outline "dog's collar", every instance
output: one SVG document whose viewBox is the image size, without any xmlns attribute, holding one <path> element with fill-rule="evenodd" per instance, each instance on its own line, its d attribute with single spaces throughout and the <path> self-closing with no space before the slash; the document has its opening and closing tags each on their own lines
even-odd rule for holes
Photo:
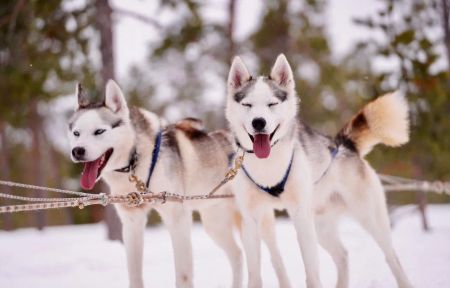
<svg viewBox="0 0 450 288">
<path fill-rule="evenodd" d="M 236 137 L 235 139 L 235 143 L 238 148 L 246 152 L 247 153 L 253 154 L 255 152 L 252 150 L 248 150 L 243 147 L 237 139 Z"/>
<path fill-rule="evenodd" d="M 137 164 L 138 156 L 137 152 L 136 147 L 133 147 L 132 151 L 130 154 L 128 165 L 124 167 L 117 169 L 116 169 L 113 171 L 124 173 L 128 173 L 136 168 Z"/>
<path fill-rule="evenodd" d="M 156 166 L 159 156 L 161 146 L 162 138 L 162 130 L 160 130 L 157 135 L 155 139 L 155 142 L 152 153 L 152 157 L 148 175 L 146 183 L 147 188 L 148 188 L 150 181 L 152 175 Z M 130 155 L 130 157 L 129 164 L 126 166 L 115 170 L 113 171 L 124 173 L 128 173 L 135 170 L 138 160 L 138 155 L 136 149 L 136 147 L 134 147 Z"/>
<path fill-rule="evenodd" d="M 243 165 L 242 168 L 247 177 L 260 189 L 265 192 L 266 192 L 275 197 L 279 197 L 279 196 L 283 191 L 284 193 L 285 186 L 289 177 L 291 169 L 293 163 L 294 155 L 295 150 L 293 150 L 291 158 L 287 169 L 282 179 L 279 183 L 274 186 L 270 187 L 263 186 L 259 184 L 253 179 Z"/>
</svg>

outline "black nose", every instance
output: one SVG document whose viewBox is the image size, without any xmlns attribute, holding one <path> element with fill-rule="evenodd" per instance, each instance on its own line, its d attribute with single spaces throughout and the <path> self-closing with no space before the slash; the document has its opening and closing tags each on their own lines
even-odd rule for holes
<svg viewBox="0 0 450 288">
<path fill-rule="evenodd" d="M 266 122 L 264 118 L 255 118 L 254 120 L 253 118 L 252 125 L 257 132 L 261 131 L 265 128 L 266 124 Z"/>
<path fill-rule="evenodd" d="M 75 159 L 80 160 L 84 157 L 85 153 L 85 149 L 82 147 L 76 147 L 72 150 L 72 154 Z"/>
</svg>

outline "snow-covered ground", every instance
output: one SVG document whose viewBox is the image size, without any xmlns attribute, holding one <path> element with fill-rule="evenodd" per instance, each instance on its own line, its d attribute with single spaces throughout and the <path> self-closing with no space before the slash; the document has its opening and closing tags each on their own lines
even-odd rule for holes
<svg viewBox="0 0 450 288">
<path fill-rule="evenodd" d="M 123 247 L 118 243 L 105 240 L 104 226 L 100 224 L 46 228 L 42 233 L 32 229 L 24 229 L 12 232 L 0 232 L 0 287 L 109 287 L 127 287 L 127 275 Z M 429 211 L 429 220 L 432 228 L 431 232 L 426 233 L 421 230 L 419 217 L 417 213 L 398 220 L 393 232 L 394 245 L 406 270 L 416 287 L 450 287 L 450 205 L 431 205 Z M 395 283 L 381 253 L 376 245 L 360 227 L 347 218 L 342 224 L 341 229 L 342 236 L 349 251 L 351 287 L 395 287 Z M 193 227 L 193 239 L 195 262 L 195 287 L 229 287 L 231 274 L 224 253 L 217 248 L 199 225 Z M 174 275 L 170 240 L 167 230 L 162 226 L 147 229 L 145 244 L 145 280 L 148 287 L 174 287 Z M 279 220 L 277 227 L 279 243 L 291 280 L 295 287 L 304 287 L 304 273 L 292 226 L 288 220 Z M 321 249 L 321 272 L 325 287 L 333 287 L 336 278 L 335 269 L 328 255 Z M 267 250 L 263 246 L 263 278 L 265 287 L 277 287 L 277 282 L 270 263 Z"/>
</svg>

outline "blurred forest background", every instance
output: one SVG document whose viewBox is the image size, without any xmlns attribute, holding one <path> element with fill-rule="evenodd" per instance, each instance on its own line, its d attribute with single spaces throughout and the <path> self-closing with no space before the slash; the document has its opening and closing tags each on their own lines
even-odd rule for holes
<svg viewBox="0 0 450 288">
<path fill-rule="evenodd" d="M 282 52 L 286 54 L 295 72 L 298 93 L 301 98 L 301 118 L 320 131 L 332 135 L 366 102 L 386 92 L 398 89 L 407 95 L 411 110 L 412 131 L 410 144 L 398 149 L 378 148 L 367 158 L 381 173 L 430 180 L 450 180 L 450 70 L 450 0 L 370 0 L 374 9 L 367 16 L 350 19 L 361 35 L 342 56 L 336 57 L 330 33 L 329 13 L 331 1 L 300 0 L 258 1 L 255 7 L 243 4 L 244 0 L 193 1 L 189 0 L 148 1 L 68 0 L 2 0 L 0 4 L 0 88 L 2 92 L 0 110 L 0 178 L 19 182 L 78 190 L 81 167 L 70 162 L 66 138 L 67 120 L 75 106 L 74 86 L 80 80 L 86 88 L 96 93 L 102 93 L 107 78 L 115 78 L 124 89 L 130 102 L 147 108 L 172 121 L 188 116 L 201 117 L 210 129 L 221 128 L 226 125 L 224 117 L 225 83 L 231 59 L 235 55 L 241 55 L 253 72 L 267 74 L 277 55 Z M 106 218 L 108 223 L 114 223 L 114 212 L 99 206 L 81 210 L 73 209 L 0 216 L 0 229 L 35 226 L 41 229 L 47 225 L 96 222 Z M 129 54 L 142 53 L 141 61 L 129 66 L 121 75 L 117 70 L 118 46 L 116 36 L 123 19 L 132 19 L 140 24 L 141 30 L 131 32 L 154 35 L 143 51 L 129 43 L 121 43 Z M 404 204 L 416 201 L 416 194 L 404 192 L 388 198 L 391 204 Z M 34 191 L 22 191 L 0 186 L 1 192 L 25 195 L 44 195 Z M 151 2 L 149 10 L 131 9 L 133 2 Z M 251 18 L 255 20 L 249 33 L 239 33 L 244 27 Z M 432 195 L 428 201 L 449 202 L 448 197 Z M 354 31 L 342 29 L 342 39 Z M 112 228 L 109 237 L 119 237 Z M 97 192 L 104 190 L 105 186 L 97 185 Z"/>
</svg>

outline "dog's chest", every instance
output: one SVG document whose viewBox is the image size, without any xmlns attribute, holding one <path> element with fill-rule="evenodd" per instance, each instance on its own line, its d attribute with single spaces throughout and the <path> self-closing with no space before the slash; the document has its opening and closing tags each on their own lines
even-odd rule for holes
<svg viewBox="0 0 450 288">
<path fill-rule="evenodd" d="M 245 175 L 256 183 L 266 187 L 271 187 L 280 183 L 286 175 L 292 160 L 292 152 L 288 152 L 273 156 L 266 159 L 258 159 L 253 155 L 249 155 L 244 161 L 243 166 L 245 170 Z"/>
</svg>

